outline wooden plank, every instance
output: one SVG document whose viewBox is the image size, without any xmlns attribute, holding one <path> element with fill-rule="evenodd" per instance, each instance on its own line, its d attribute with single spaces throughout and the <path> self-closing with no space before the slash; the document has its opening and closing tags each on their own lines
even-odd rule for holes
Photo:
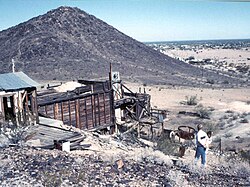
<svg viewBox="0 0 250 187">
<path fill-rule="evenodd" d="M 37 91 L 36 88 L 34 92 L 35 100 L 34 98 L 35 106 L 35 111 L 36 123 L 39 123 L 39 117 L 38 112 L 38 108 L 37 95 Z"/>
<path fill-rule="evenodd" d="M 64 117 L 63 106 L 63 102 L 61 102 L 61 120 L 64 121 Z"/>
<path fill-rule="evenodd" d="M 69 124 L 71 127 L 71 115 L 70 104 L 70 100 L 69 99 L 68 104 L 69 118 Z"/>
<path fill-rule="evenodd" d="M 79 128 L 79 118 L 78 114 L 79 116 L 78 107 L 78 100 L 79 99 L 75 100 L 75 114 L 76 124 L 76 128 Z"/>
<path fill-rule="evenodd" d="M 98 120 L 99 126 L 101 125 L 100 120 L 100 103 L 99 99 L 100 95 L 98 94 L 97 100 L 98 108 L 98 116 L 99 122 Z"/>
<path fill-rule="evenodd" d="M 77 106 L 78 116 L 77 117 L 80 130 L 81 128 L 81 124 L 82 126 L 80 119 L 81 112 L 80 109 L 80 102 L 78 98 L 77 101 Z"/>
<path fill-rule="evenodd" d="M 29 109 L 28 104 L 28 94 L 26 90 L 24 94 L 25 94 L 25 115 L 24 113 L 26 120 L 28 120 Z"/>
<path fill-rule="evenodd" d="M 48 114 L 47 105 L 45 105 L 45 113 L 47 117 Z"/>
<path fill-rule="evenodd" d="M 51 117 L 58 118 L 60 117 L 64 123 L 71 126 L 74 125 L 78 128 L 82 129 L 86 129 L 93 128 L 98 126 L 102 126 L 104 124 L 110 124 L 112 117 L 112 104 L 111 91 L 107 92 L 100 92 L 91 94 L 87 94 L 83 97 L 76 97 L 78 98 L 70 97 L 67 101 L 61 100 L 59 104 L 52 103 L 55 107 L 53 112 L 53 105 L 45 105 L 44 109 L 46 108 L 47 115 Z M 40 111 L 43 109 L 40 105 Z"/>
<path fill-rule="evenodd" d="M 91 122 L 92 120 L 91 125 L 92 127 L 93 125 L 94 114 L 93 103 L 93 96 L 91 96 L 91 116 L 92 114 Z"/>
<path fill-rule="evenodd" d="M 86 122 L 86 126 L 85 126 L 88 130 L 88 123 L 87 110 L 86 100 L 84 100 L 85 110 Z"/>
<path fill-rule="evenodd" d="M 104 116 L 106 116 L 106 101 L 105 100 L 106 96 L 104 92 L 103 95 L 103 99 L 104 103 L 103 101 L 104 107 Z M 105 124 L 106 122 L 106 117 L 104 118 L 105 120 Z"/>
<path fill-rule="evenodd" d="M 54 106 L 54 119 L 58 119 L 58 103 L 55 103 Z"/>
<path fill-rule="evenodd" d="M 94 126 L 98 125 L 97 124 L 97 120 L 96 109 L 96 100 L 95 102 L 96 98 L 94 94 L 93 99 L 93 111 L 94 117 L 93 122 L 94 120 Z"/>
<path fill-rule="evenodd" d="M 58 103 L 63 102 L 67 102 L 69 100 L 74 101 L 72 100 L 79 99 L 89 97 L 91 97 L 93 95 L 97 95 L 99 93 L 104 93 L 103 91 L 99 91 L 94 93 L 89 93 L 81 95 L 78 95 L 73 92 L 71 93 L 72 94 L 66 97 L 66 96 L 61 96 L 61 97 L 59 96 L 51 98 L 49 98 L 45 100 L 44 100 L 39 97 L 39 101 L 38 105 L 41 106 L 52 104 L 57 102 Z M 111 91 L 107 92 L 105 93 L 111 93 L 109 92 Z M 65 93 L 63 94 L 65 95 Z"/>
</svg>

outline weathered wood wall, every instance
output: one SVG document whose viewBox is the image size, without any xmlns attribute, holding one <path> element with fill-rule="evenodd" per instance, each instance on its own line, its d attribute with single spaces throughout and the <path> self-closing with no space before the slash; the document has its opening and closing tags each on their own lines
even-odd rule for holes
<svg viewBox="0 0 250 187">
<path fill-rule="evenodd" d="M 100 89 L 93 89 L 96 87 L 92 87 L 92 93 L 81 94 L 83 89 L 84 92 L 89 91 L 89 89 L 85 90 L 83 86 L 82 88 L 78 88 L 73 92 L 78 93 L 74 95 L 70 95 L 66 97 L 56 97 L 54 100 L 53 97 L 47 98 L 47 101 L 40 101 L 38 110 L 41 115 L 55 119 L 61 120 L 67 125 L 82 129 L 97 129 L 102 128 L 113 125 L 113 111 L 112 113 L 113 107 L 112 94 L 111 90 L 105 89 L 104 88 Z M 89 86 L 86 86 L 87 89 Z"/>
</svg>

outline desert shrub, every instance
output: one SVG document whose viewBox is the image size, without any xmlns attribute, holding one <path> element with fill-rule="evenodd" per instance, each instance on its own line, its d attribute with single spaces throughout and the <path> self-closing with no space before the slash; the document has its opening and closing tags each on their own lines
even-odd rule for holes
<svg viewBox="0 0 250 187">
<path fill-rule="evenodd" d="M 0 135 L 1 135 L 8 139 L 9 143 L 12 144 L 17 144 L 24 140 L 27 135 L 26 133 L 27 131 L 31 126 L 31 124 L 25 123 L 18 124 L 13 121 L 15 120 L 10 121 L 1 123 L 0 124 Z"/>
<path fill-rule="evenodd" d="M 233 134 L 229 132 L 229 133 L 224 134 L 224 137 L 227 138 L 232 137 Z"/>
<path fill-rule="evenodd" d="M 160 91 L 164 89 L 163 87 L 160 87 L 159 90 Z"/>
<path fill-rule="evenodd" d="M 228 110 L 224 113 L 234 113 L 232 110 Z"/>
<path fill-rule="evenodd" d="M 245 112 L 241 114 L 240 118 L 244 118 L 249 114 Z"/>
<path fill-rule="evenodd" d="M 198 103 L 198 101 L 197 96 L 189 96 L 191 97 L 187 96 L 185 97 L 186 99 L 183 103 L 183 104 L 190 105 L 197 105 Z"/>
<path fill-rule="evenodd" d="M 240 156 L 250 164 L 250 150 L 246 151 L 242 150 L 241 152 L 240 150 Z"/>
<path fill-rule="evenodd" d="M 189 57 L 185 59 L 187 60 L 194 60 L 195 59 L 194 56 L 189 56 Z"/>
<path fill-rule="evenodd" d="M 234 120 L 238 119 L 239 116 L 237 115 L 233 115 L 232 118 L 232 120 Z"/>
<path fill-rule="evenodd" d="M 221 119 L 229 119 L 229 116 L 228 115 L 224 115 Z"/>
<path fill-rule="evenodd" d="M 157 142 L 157 149 L 161 151 L 165 154 L 170 155 L 174 155 L 174 156 L 178 155 L 179 147 L 180 147 L 179 143 L 169 141 L 171 140 L 169 139 L 165 136 L 162 136 Z"/>
<path fill-rule="evenodd" d="M 225 80 L 221 83 L 224 84 L 229 84 L 229 81 L 227 80 Z"/>
<path fill-rule="evenodd" d="M 201 103 L 200 106 L 199 104 L 196 108 L 196 111 L 200 118 L 205 119 L 210 119 L 211 111 L 212 110 L 208 108 L 203 106 Z"/>
<path fill-rule="evenodd" d="M 241 119 L 240 122 L 241 123 L 248 123 L 249 122 L 248 119 L 244 118 L 245 119 Z"/>
<path fill-rule="evenodd" d="M 226 122 L 223 121 L 218 123 L 218 127 L 222 130 L 225 129 Z"/>
<path fill-rule="evenodd" d="M 213 133 L 217 133 L 219 129 L 219 127 L 216 123 L 212 122 L 206 122 L 205 124 L 204 122 L 204 126 L 203 124 L 205 131 L 212 131 Z"/>
<path fill-rule="evenodd" d="M 244 142 L 244 138 L 240 138 L 236 141 L 239 143 L 243 143 Z"/>
<path fill-rule="evenodd" d="M 207 81 L 206 82 L 210 84 L 214 84 L 216 82 L 212 79 L 207 79 Z"/>
<path fill-rule="evenodd" d="M 215 143 L 217 143 L 221 142 L 221 138 L 219 137 L 217 137 L 213 139 L 214 144 Z"/>
</svg>

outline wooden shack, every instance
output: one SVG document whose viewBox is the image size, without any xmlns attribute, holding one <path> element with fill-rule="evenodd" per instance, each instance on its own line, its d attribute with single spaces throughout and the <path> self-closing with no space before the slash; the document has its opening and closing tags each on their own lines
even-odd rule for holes
<svg viewBox="0 0 250 187">
<path fill-rule="evenodd" d="M 108 81 L 89 81 L 79 80 L 79 82 L 85 85 L 70 91 L 59 93 L 52 89 L 46 91 L 38 92 L 38 110 L 40 115 L 46 117 L 55 119 L 60 120 L 66 125 L 72 126 L 84 130 L 96 130 L 114 126 L 113 103 L 113 99 L 112 90 L 110 89 L 110 85 Z"/>
<path fill-rule="evenodd" d="M 60 92 L 56 91 L 56 86 L 49 87 L 48 89 L 37 92 L 38 110 L 39 115 L 45 117 L 63 121 L 64 124 L 70 126 L 78 128 L 82 130 L 95 130 L 110 129 L 111 133 L 115 131 L 115 125 L 129 119 L 139 121 L 146 117 L 150 117 L 152 114 L 150 103 L 150 95 L 145 93 L 134 93 L 122 84 L 118 73 L 114 72 L 108 81 L 100 81 L 78 80 L 77 82 L 83 84 L 70 91 L 66 91 Z"/>
<path fill-rule="evenodd" d="M 16 72 L 10 73 L 0 74 L 0 122 L 11 121 L 18 124 L 23 123 L 38 123 L 39 121 L 37 107 L 36 92 L 36 87 L 40 85 L 27 76 L 27 75 L 22 72 Z"/>
</svg>

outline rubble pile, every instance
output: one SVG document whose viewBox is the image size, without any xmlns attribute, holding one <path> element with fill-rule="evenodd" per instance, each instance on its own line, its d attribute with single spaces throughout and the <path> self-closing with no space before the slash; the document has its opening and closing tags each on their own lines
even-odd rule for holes
<svg viewBox="0 0 250 187">
<path fill-rule="evenodd" d="M 1 186 L 12 186 L 16 185 L 19 186 L 149 186 L 154 185 L 165 186 L 169 185 L 167 175 L 169 168 L 167 165 L 156 165 L 150 162 L 142 163 L 137 163 L 134 161 L 121 160 L 118 162 L 112 163 L 102 160 L 98 155 L 78 156 L 69 154 L 61 151 L 55 150 L 50 151 L 44 150 L 39 150 L 24 148 L 6 148 L 1 150 L 0 155 L 1 163 L 0 180 Z"/>
<path fill-rule="evenodd" d="M 145 145 L 138 139 L 133 145 L 133 140 L 128 137 L 120 139 L 112 136 L 105 136 L 93 134 L 88 134 L 83 142 L 93 144 L 87 149 L 68 152 L 57 150 L 48 150 L 25 147 L 9 147 L 0 149 L 0 186 L 111 186 L 204 186 L 250 186 L 250 169 L 246 167 L 237 169 L 232 165 L 223 166 L 222 164 L 205 169 L 191 164 L 184 160 L 168 156 L 157 150 L 156 150 L 145 141 Z M 126 139 L 130 140 L 127 143 Z"/>
</svg>

